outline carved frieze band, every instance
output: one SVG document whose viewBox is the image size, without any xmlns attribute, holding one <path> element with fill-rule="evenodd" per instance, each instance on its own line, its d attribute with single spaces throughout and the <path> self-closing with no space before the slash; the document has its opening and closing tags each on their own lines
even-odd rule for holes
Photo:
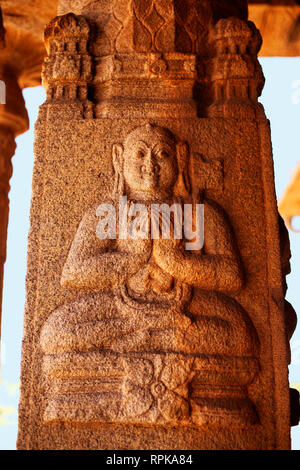
<svg viewBox="0 0 300 470">
<path fill-rule="evenodd" d="M 194 86 L 199 82 L 205 96 L 203 103 L 198 103 L 199 108 L 208 107 L 206 112 L 202 109 L 201 114 L 212 117 L 245 118 L 254 118 L 265 115 L 257 100 L 263 88 L 264 79 L 257 55 L 261 45 L 261 37 L 254 24 L 234 17 L 219 20 L 216 25 L 206 26 L 206 47 L 200 51 L 196 48 L 202 30 L 196 6 L 189 8 L 184 23 L 177 9 L 157 0 L 146 3 L 147 8 L 141 9 L 138 2 L 129 3 L 128 12 L 121 17 L 120 9 L 110 12 L 100 29 L 93 31 L 93 37 L 90 42 L 91 27 L 85 18 L 71 13 L 52 20 L 45 30 L 45 38 L 48 55 L 43 70 L 43 81 L 47 89 L 47 101 L 60 104 L 73 102 L 81 105 L 85 103 L 85 115 L 92 117 L 92 103 L 88 100 L 89 90 L 100 86 L 105 82 L 111 82 L 110 87 L 117 81 L 124 80 L 124 87 L 119 89 L 129 98 L 131 92 L 125 82 L 129 80 L 136 80 L 135 89 L 150 89 L 150 82 L 172 83 L 171 91 L 175 85 L 179 92 L 176 101 L 180 102 L 180 96 L 184 96 L 185 90 L 190 89 L 189 95 L 192 100 Z M 191 43 L 185 50 L 176 47 L 176 37 L 181 44 L 185 44 L 181 37 L 183 29 L 177 29 L 165 35 L 167 25 L 173 28 L 171 18 L 181 24 Z M 95 104 L 102 94 L 95 90 L 91 94 L 94 98 Z M 162 89 L 161 102 L 168 101 L 167 93 Z M 135 96 L 140 100 L 146 93 L 142 91 Z M 165 44 L 162 38 L 168 38 L 173 44 Z M 201 100 L 201 94 L 193 99 Z M 109 41 L 109 46 L 105 46 L 105 40 Z"/>
</svg>

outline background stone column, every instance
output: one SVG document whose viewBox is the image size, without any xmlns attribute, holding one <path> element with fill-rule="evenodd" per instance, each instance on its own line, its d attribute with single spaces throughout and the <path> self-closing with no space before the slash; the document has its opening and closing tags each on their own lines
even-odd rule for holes
<svg viewBox="0 0 300 470">
<path fill-rule="evenodd" d="M 0 63 L 1 97 L 5 97 L 5 104 L 0 104 L 0 228 L 0 310 L 2 305 L 3 270 L 6 257 L 6 244 L 9 209 L 9 200 L 8 195 L 10 187 L 9 183 L 12 173 L 12 165 L 11 160 L 14 154 L 16 146 L 15 141 L 16 136 L 23 133 L 28 129 L 29 123 L 25 104 L 19 84 L 16 69 L 16 65 L 8 59 L 6 48 L 8 48 L 5 39 L 5 31 L 3 25 L 1 13 L 1 22 L 2 32 L 0 32 L 0 42 L 1 46 L 0 53 Z M 1 312 L 0 314 L 0 327 L 1 325 Z"/>
</svg>

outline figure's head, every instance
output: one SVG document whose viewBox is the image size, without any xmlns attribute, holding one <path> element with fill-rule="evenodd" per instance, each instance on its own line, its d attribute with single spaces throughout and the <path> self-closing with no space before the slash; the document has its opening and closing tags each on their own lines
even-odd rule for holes
<svg viewBox="0 0 300 470">
<path fill-rule="evenodd" d="M 143 193 L 145 197 L 156 197 L 171 194 L 178 177 L 177 147 L 175 136 L 167 129 L 149 124 L 134 129 L 126 138 L 123 145 L 117 144 L 113 145 L 113 159 L 115 170 L 122 175 L 125 184 L 129 191 L 137 193 Z"/>
</svg>

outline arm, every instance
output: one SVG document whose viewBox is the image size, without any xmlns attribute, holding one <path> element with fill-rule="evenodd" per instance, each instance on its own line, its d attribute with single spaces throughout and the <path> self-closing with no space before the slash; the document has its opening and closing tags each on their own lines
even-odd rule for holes
<svg viewBox="0 0 300 470">
<path fill-rule="evenodd" d="M 92 290 L 97 290 L 115 287 L 120 284 L 130 275 L 134 274 L 145 261 L 148 256 L 147 252 L 144 256 L 133 255 L 125 251 L 121 252 L 116 250 L 116 240 L 100 240 L 96 235 L 96 227 L 99 219 L 96 216 L 96 208 L 93 208 L 83 217 L 76 234 L 67 259 L 62 272 L 61 283 L 62 286 L 68 288 Z"/>
<path fill-rule="evenodd" d="M 190 252 L 185 252 L 171 247 L 169 241 L 163 240 L 157 240 L 154 244 L 154 251 L 153 249 L 154 258 L 159 266 L 166 272 L 180 281 L 199 288 L 207 290 L 229 292 L 235 292 L 240 290 L 242 286 L 242 273 L 239 264 L 235 258 L 221 255 L 195 255 Z"/>
</svg>

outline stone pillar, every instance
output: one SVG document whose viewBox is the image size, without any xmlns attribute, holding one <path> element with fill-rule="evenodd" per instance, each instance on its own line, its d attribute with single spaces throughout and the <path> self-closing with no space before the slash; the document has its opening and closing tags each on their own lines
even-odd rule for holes
<svg viewBox="0 0 300 470">
<path fill-rule="evenodd" d="M 42 77 L 48 94 L 36 125 L 36 148 L 29 255 L 18 447 L 22 449 L 288 449 L 290 445 L 290 405 L 288 379 L 289 348 L 288 340 L 295 325 L 294 311 L 285 305 L 285 278 L 289 261 L 286 237 L 280 226 L 275 198 L 270 129 L 262 107 L 257 100 L 263 86 L 263 75 L 256 56 L 262 43 L 259 32 L 247 18 L 246 1 L 147 0 L 115 1 L 61 0 L 58 15 L 45 29 L 47 53 Z"/>
<path fill-rule="evenodd" d="M 3 283 L 3 273 L 6 256 L 6 246 L 9 206 L 8 192 L 10 188 L 9 183 L 12 173 L 12 165 L 11 160 L 14 154 L 16 146 L 15 141 L 15 137 L 28 129 L 28 118 L 22 93 L 18 83 L 16 74 L 14 69 L 7 60 L 5 41 L 5 29 L 4 29 L 1 15 L 0 27 L 3 33 L 0 32 L 0 76 L 1 98 L 2 102 L 0 105 L 0 228 L 1 226 L 0 235 L 0 325 L 1 323 L 2 289 Z"/>
</svg>

